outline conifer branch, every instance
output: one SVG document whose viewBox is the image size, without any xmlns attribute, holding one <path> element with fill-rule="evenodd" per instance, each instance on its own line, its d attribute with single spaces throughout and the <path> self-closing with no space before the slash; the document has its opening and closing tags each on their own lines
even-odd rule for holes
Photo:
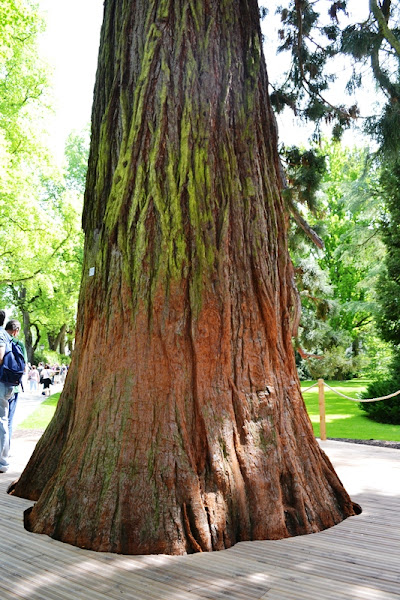
<svg viewBox="0 0 400 600">
<path fill-rule="evenodd" d="M 302 359 L 307 360 L 311 358 L 318 359 L 320 360 L 324 358 L 323 355 L 317 355 L 305 352 L 299 345 L 296 349 L 300 355 Z"/>
<path fill-rule="evenodd" d="M 323 249 L 324 247 L 324 242 L 301 215 L 294 206 L 295 205 L 291 204 L 290 209 L 292 215 L 294 219 L 299 226 L 313 242 L 318 248 Z"/>
<path fill-rule="evenodd" d="M 381 32 L 383 36 L 390 45 L 400 59 L 400 42 L 389 28 L 387 21 L 382 11 L 378 5 L 376 0 L 370 0 L 369 5 L 370 5 L 370 9 L 379 26 Z M 390 8 L 390 2 L 387 2 L 387 8 Z"/>
</svg>

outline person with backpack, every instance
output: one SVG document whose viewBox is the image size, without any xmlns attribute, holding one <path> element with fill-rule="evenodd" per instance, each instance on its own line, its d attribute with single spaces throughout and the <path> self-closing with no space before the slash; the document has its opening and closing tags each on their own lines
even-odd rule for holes
<svg viewBox="0 0 400 600">
<path fill-rule="evenodd" d="M 19 395 L 20 387 L 22 387 L 22 391 L 24 391 L 22 380 L 20 385 L 15 386 L 14 391 L 14 395 L 10 398 L 9 403 L 8 429 L 9 431 L 9 443 L 11 447 L 11 440 L 13 429 L 13 421 L 15 414 Z M 25 363 L 27 363 L 27 354 L 25 346 L 21 339 L 15 340 L 14 342 L 21 348 L 23 355 Z"/>
<path fill-rule="evenodd" d="M 9 467 L 8 454 L 9 456 L 9 430 L 8 426 L 9 408 L 9 400 L 14 396 L 14 387 L 20 384 L 25 368 L 25 362 L 23 354 L 15 339 L 18 335 L 21 328 L 20 322 L 12 318 L 6 325 L 5 329 L 0 329 L 0 473 L 6 472 Z"/>
<path fill-rule="evenodd" d="M 8 424 L 9 438 L 9 444 L 11 444 L 11 439 L 13 428 L 13 421 L 16 409 L 18 399 L 19 391 L 19 386 L 14 387 L 14 393 L 9 400 Z M 6 314 L 4 310 L 0 310 L 0 330 L 4 331 L 4 323 Z M 21 340 L 17 340 L 18 345 L 21 347 L 24 357 L 25 362 L 27 362 L 27 355 L 26 351 L 25 346 Z"/>
</svg>

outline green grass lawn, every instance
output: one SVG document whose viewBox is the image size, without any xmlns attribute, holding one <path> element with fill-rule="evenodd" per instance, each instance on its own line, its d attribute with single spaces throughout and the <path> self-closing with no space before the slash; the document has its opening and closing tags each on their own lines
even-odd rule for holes
<svg viewBox="0 0 400 600">
<path fill-rule="evenodd" d="M 357 402 L 353 402 L 339 396 L 325 387 L 326 421 L 327 438 L 374 439 L 379 440 L 400 441 L 400 425 L 391 425 L 377 423 L 368 418 L 360 408 Z M 23 429 L 44 429 L 50 421 L 54 413 L 60 394 L 58 393 L 47 398 L 36 411 L 22 422 L 18 428 Z M 316 437 L 320 437 L 319 419 L 318 386 L 308 392 L 304 393 L 304 398 Z M 327 382 L 330 386 L 351 397 L 357 398 L 358 394 L 368 386 L 369 380 L 363 379 L 355 379 L 347 382 L 331 381 Z M 302 390 L 308 388 L 316 381 L 305 381 L 301 383 Z"/>
<path fill-rule="evenodd" d="M 400 441 L 400 425 L 381 424 L 369 419 L 356 402 L 343 398 L 325 387 L 326 425 L 327 438 L 372 439 L 390 441 Z M 329 385 L 342 393 L 354 398 L 358 397 L 359 393 L 365 389 L 370 381 L 366 379 L 356 379 L 348 381 L 326 381 Z M 303 395 L 316 437 L 320 437 L 319 416 L 318 386 Z M 302 381 L 301 386 L 303 390 L 309 387 L 316 381 Z"/>
<path fill-rule="evenodd" d="M 18 425 L 17 429 L 45 429 L 53 416 L 61 393 L 57 393 L 50 396 L 30 415 L 21 423 Z"/>
</svg>

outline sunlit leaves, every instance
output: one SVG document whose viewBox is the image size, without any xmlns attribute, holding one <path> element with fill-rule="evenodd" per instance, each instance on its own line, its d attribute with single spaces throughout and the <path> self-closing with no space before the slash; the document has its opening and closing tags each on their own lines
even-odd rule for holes
<svg viewBox="0 0 400 600">
<path fill-rule="evenodd" d="M 47 138 L 44 131 L 49 110 L 48 104 L 49 90 L 48 72 L 38 53 L 38 34 L 43 30 L 43 22 L 34 3 L 29 0 L 3 0 L 0 4 L 0 257 L 0 295 L 2 306 L 8 306 L 24 317 L 28 315 L 33 330 L 45 340 L 46 333 L 58 332 L 64 325 L 73 330 L 80 281 L 83 242 L 80 224 L 83 166 L 79 175 L 72 172 L 68 191 L 62 170 L 56 163 L 48 148 Z M 75 162 L 87 161 L 87 152 L 83 146 L 76 148 Z M 74 176 L 78 183 L 73 186 Z"/>
</svg>

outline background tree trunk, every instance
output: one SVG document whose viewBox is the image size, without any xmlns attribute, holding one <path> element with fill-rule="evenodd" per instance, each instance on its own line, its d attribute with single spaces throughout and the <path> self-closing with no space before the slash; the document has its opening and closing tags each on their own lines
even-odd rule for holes
<svg viewBox="0 0 400 600">
<path fill-rule="evenodd" d="M 49 347 L 49 350 L 56 352 L 57 351 L 58 343 L 58 336 L 57 336 L 52 333 L 48 333 L 47 335 L 47 339 Z"/>
<path fill-rule="evenodd" d="M 66 332 L 67 328 L 66 324 L 63 324 L 56 336 L 52 333 L 48 333 L 48 339 L 49 349 L 53 351 L 58 351 L 62 354 L 65 354 Z"/>
<path fill-rule="evenodd" d="M 23 286 L 20 287 L 16 286 L 11 289 L 11 293 L 13 298 L 14 303 L 18 308 L 22 315 L 22 326 L 24 334 L 25 347 L 27 354 L 28 362 L 32 362 L 33 358 L 33 341 L 31 328 L 32 326 L 29 310 L 28 310 L 30 301 L 27 298 L 27 289 Z"/>
<path fill-rule="evenodd" d="M 41 339 L 40 331 L 36 323 L 31 323 L 31 328 L 32 326 L 35 330 L 36 335 L 35 337 L 35 341 L 32 346 L 32 358 L 31 362 L 33 362 L 34 358 L 34 355 L 38 347 L 39 343 Z"/>
<path fill-rule="evenodd" d="M 300 392 L 290 334 L 292 268 L 287 253 L 285 209 L 278 190 L 279 168 L 275 123 L 269 103 L 256 0 L 148 1 L 106 0 L 93 112 L 93 131 L 83 221 L 86 234 L 85 262 L 79 308 L 75 351 L 58 410 L 12 493 L 39 501 L 24 517 L 27 528 L 85 548 L 126 553 L 178 553 L 224 549 L 241 540 L 275 538 L 319 531 L 354 513 L 353 505 L 313 435 Z"/>
<path fill-rule="evenodd" d="M 59 334 L 59 352 L 64 355 L 66 354 L 67 331 L 67 326 L 65 323 L 61 328 Z"/>
<path fill-rule="evenodd" d="M 23 319 L 23 327 L 25 342 L 25 346 L 27 354 L 28 362 L 33 363 L 33 341 L 31 328 L 32 326 L 29 312 L 25 310 L 21 310 Z"/>
</svg>

